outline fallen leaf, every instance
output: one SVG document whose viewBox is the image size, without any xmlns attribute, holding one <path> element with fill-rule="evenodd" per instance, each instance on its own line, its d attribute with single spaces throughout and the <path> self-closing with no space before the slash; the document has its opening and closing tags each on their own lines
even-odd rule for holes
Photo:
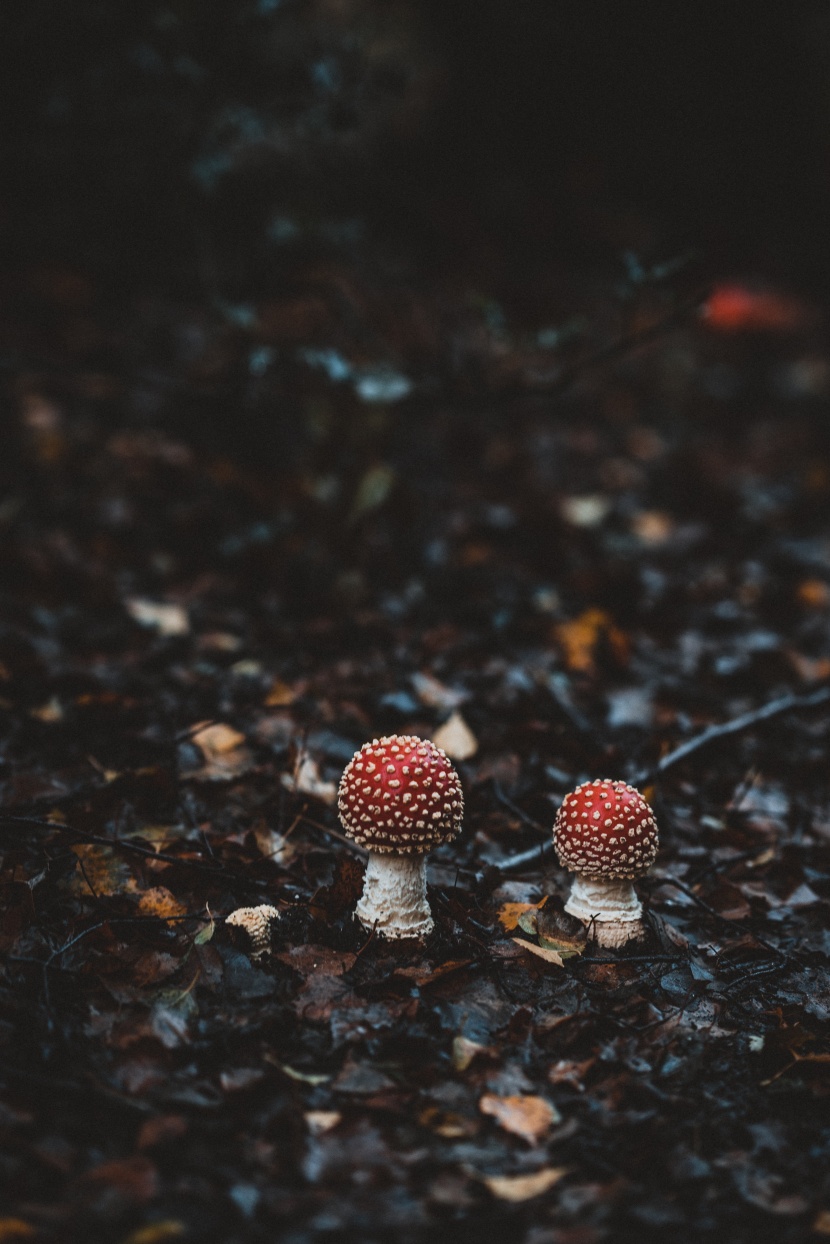
<svg viewBox="0 0 830 1244">
<path fill-rule="evenodd" d="M 458 708 L 465 700 L 469 699 L 469 692 L 449 687 L 429 672 L 417 672 L 411 676 L 411 682 L 420 702 L 426 706 L 444 711 L 451 712 Z"/>
<path fill-rule="evenodd" d="M 191 631 L 188 613 L 181 605 L 155 601 L 145 598 L 134 597 L 126 600 L 125 607 L 130 616 L 140 625 L 146 628 L 156 630 L 162 637 L 174 637 L 187 635 Z"/>
<path fill-rule="evenodd" d="M 267 707 L 283 707 L 292 704 L 296 698 L 296 693 L 290 686 L 278 678 L 273 682 L 263 704 Z"/>
<path fill-rule="evenodd" d="M 497 918 L 504 929 L 509 932 L 515 929 L 518 925 L 520 918 L 524 913 L 538 910 L 535 904 L 515 902 L 507 902 L 498 909 Z"/>
<path fill-rule="evenodd" d="M 132 1232 L 124 1239 L 123 1244 L 161 1244 L 165 1241 L 181 1238 L 188 1231 L 184 1222 L 172 1219 L 167 1219 L 154 1222 L 139 1228 Z"/>
<path fill-rule="evenodd" d="M 52 697 L 48 702 L 40 706 L 30 710 L 29 716 L 46 724 L 59 724 L 64 718 L 64 710 L 57 697 Z"/>
<path fill-rule="evenodd" d="M 203 765 L 182 772 L 182 777 L 198 780 L 223 781 L 238 777 L 253 766 L 252 752 L 245 746 L 245 735 L 225 723 L 214 723 L 194 728 L 189 737 L 205 757 Z"/>
<path fill-rule="evenodd" d="M 342 1114 L 338 1111 L 313 1110 L 305 1112 L 304 1116 L 308 1129 L 313 1136 L 319 1136 L 331 1130 L 342 1120 Z"/>
<path fill-rule="evenodd" d="M 182 915 L 187 912 L 187 907 L 178 900 L 166 887 L 156 886 L 139 893 L 139 908 L 142 913 L 165 918 Z"/>
<path fill-rule="evenodd" d="M 475 1058 L 480 1054 L 488 1052 L 488 1047 L 460 1035 L 454 1038 L 452 1048 L 452 1062 L 455 1070 L 461 1072 L 466 1071 L 470 1066 Z"/>
<path fill-rule="evenodd" d="M 452 1111 L 444 1110 L 437 1106 L 431 1105 L 422 1110 L 419 1114 L 418 1119 L 419 1123 L 436 1134 L 446 1139 L 458 1139 L 474 1135 L 478 1126 L 475 1120 Z"/>
<path fill-rule="evenodd" d="M 821 1210 L 812 1225 L 812 1230 L 819 1234 L 830 1235 L 830 1210 Z"/>
<path fill-rule="evenodd" d="M 556 950 L 539 946 L 524 939 L 520 938 L 514 938 L 513 943 L 528 951 L 538 957 L 557 966 L 564 967 L 564 962 L 561 956 Z"/>
<path fill-rule="evenodd" d="M 562 649 L 568 669 L 589 673 L 593 673 L 595 651 L 601 638 L 605 638 L 619 664 L 627 663 L 629 647 L 627 638 L 606 611 L 596 608 L 589 608 L 576 618 L 559 624 L 553 628 L 554 637 Z"/>
<path fill-rule="evenodd" d="M 455 711 L 446 722 L 433 733 L 432 740 L 436 746 L 442 748 L 451 759 L 463 761 L 475 755 L 479 747 L 478 741 L 459 712 Z"/>
<path fill-rule="evenodd" d="M 236 749 L 245 743 L 245 736 L 239 731 L 224 723 L 213 723 L 200 728 L 196 727 L 190 734 L 190 738 L 207 757 L 215 757 L 224 755 Z"/>
<path fill-rule="evenodd" d="M 92 844 L 77 843 L 72 845 L 71 850 L 78 860 L 79 866 L 70 879 L 69 886 L 72 892 L 77 896 L 102 895 L 110 895 L 128 890 L 133 881 L 132 873 L 123 856 L 117 850 Z"/>
<path fill-rule="evenodd" d="M 725 882 L 718 885 L 714 891 L 707 898 L 708 905 L 712 907 L 722 918 L 729 920 L 739 920 L 747 918 L 751 911 L 750 905 L 738 888 Z"/>
<path fill-rule="evenodd" d="M 557 1184 L 568 1172 L 567 1167 L 548 1167 L 528 1175 L 506 1176 L 484 1176 L 480 1178 L 493 1195 L 502 1200 L 515 1203 L 526 1201 L 544 1194 Z"/>
<path fill-rule="evenodd" d="M 285 773 L 281 774 L 281 783 L 286 789 L 309 795 L 331 805 L 337 800 L 337 785 L 333 782 L 324 781 L 321 777 L 317 763 L 310 755 L 304 754 L 298 760 L 293 774 Z"/>
<path fill-rule="evenodd" d="M 546 1098 L 530 1095 L 499 1096 L 495 1094 L 486 1094 L 479 1100 L 479 1107 L 482 1113 L 494 1117 L 502 1128 L 534 1145 L 547 1133 L 552 1125 L 559 1122 L 561 1117 L 555 1107 Z"/>
</svg>

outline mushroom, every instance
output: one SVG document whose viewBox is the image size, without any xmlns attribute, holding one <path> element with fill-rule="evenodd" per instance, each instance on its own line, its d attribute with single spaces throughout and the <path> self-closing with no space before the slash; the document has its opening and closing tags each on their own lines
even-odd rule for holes
<svg viewBox="0 0 830 1244">
<path fill-rule="evenodd" d="M 270 935 L 272 923 L 280 918 L 280 910 L 265 903 L 254 907 L 244 907 L 235 910 L 226 917 L 225 924 L 234 927 L 242 929 L 249 939 L 252 960 L 259 960 L 270 947 Z"/>
<path fill-rule="evenodd" d="M 460 832 L 464 805 L 460 779 L 445 753 L 432 742 L 408 735 L 384 737 L 365 744 L 349 762 L 340 781 L 338 806 L 341 821 L 348 836 L 369 850 L 363 893 L 355 912 L 362 925 L 389 939 L 424 937 L 434 928 L 426 893 L 426 852 L 454 838 Z"/>
<path fill-rule="evenodd" d="M 622 782 L 603 779 L 582 784 L 565 797 L 557 815 L 553 832 L 555 849 L 561 865 L 576 874 L 565 909 L 592 929 L 598 945 L 607 948 L 616 948 L 643 937 L 642 908 L 631 881 L 647 872 L 657 855 L 658 831 L 651 808 L 636 789 Z"/>
</svg>

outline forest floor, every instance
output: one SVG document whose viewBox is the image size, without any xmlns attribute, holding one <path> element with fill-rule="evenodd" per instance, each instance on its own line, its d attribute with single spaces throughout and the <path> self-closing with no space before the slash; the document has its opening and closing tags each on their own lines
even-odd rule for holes
<svg viewBox="0 0 830 1244">
<path fill-rule="evenodd" d="M 502 306 L 451 291 L 368 288 L 347 271 L 321 271 L 267 306 L 216 310 L 151 301 L 114 311 L 77 273 L 43 271 L 20 279 L 0 308 L 6 379 L 0 471 L 0 933 L 1 1241 L 308 1241 L 415 1244 L 445 1229 L 458 1244 L 796 1241 L 830 1236 L 830 931 L 830 421 L 830 352 L 822 313 L 780 293 L 722 286 L 684 304 L 655 273 L 596 290 L 580 314 L 516 327 Z M 352 921 L 364 859 L 341 834 L 334 799 L 339 774 L 357 746 L 384 732 L 432 736 L 447 720 L 467 803 L 464 833 L 429 857 L 435 932 L 425 945 L 387 945 Z M 658 861 L 640 887 L 650 916 L 647 941 L 615 956 L 586 943 L 560 965 L 546 950 L 568 882 L 549 849 L 555 808 L 576 782 L 601 775 L 638 782 L 653 806 L 662 836 Z M 261 960 L 222 922 L 237 907 L 262 902 L 281 909 Z M 675 756 L 710 726 L 735 725 Z"/>
</svg>

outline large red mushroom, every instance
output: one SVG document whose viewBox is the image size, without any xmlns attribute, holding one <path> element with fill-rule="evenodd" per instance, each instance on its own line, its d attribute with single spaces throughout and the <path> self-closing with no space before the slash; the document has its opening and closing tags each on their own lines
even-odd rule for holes
<svg viewBox="0 0 830 1244">
<path fill-rule="evenodd" d="M 599 946 L 616 949 L 643 936 L 642 906 L 631 882 L 646 872 L 656 857 L 658 845 L 658 829 L 651 809 L 639 791 L 623 782 L 603 779 L 582 784 L 564 798 L 554 825 L 554 845 L 561 865 L 576 874 L 565 910 L 583 921 L 593 932 Z"/>
<path fill-rule="evenodd" d="M 365 744 L 348 763 L 340 782 L 338 808 L 346 834 L 369 850 L 363 893 L 355 912 L 364 927 L 390 939 L 424 937 L 434 928 L 426 893 L 426 852 L 454 838 L 461 829 L 464 805 L 459 777 L 445 753 L 432 742 L 408 735 L 384 737 Z"/>
</svg>

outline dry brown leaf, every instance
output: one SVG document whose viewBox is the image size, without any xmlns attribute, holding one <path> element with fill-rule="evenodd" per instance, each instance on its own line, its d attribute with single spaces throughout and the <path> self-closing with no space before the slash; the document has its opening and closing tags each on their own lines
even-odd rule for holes
<svg viewBox="0 0 830 1244">
<path fill-rule="evenodd" d="M 488 1051 L 489 1048 L 463 1036 L 459 1035 L 454 1038 L 452 1049 L 452 1062 L 455 1070 L 461 1072 L 466 1071 L 478 1055 Z"/>
<path fill-rule="evenodd" d="M 460 713 L 456 710 L 444 724 L 439 727 L 433 734 L 432 739 L 436 746 L 442 748 L 451 759 L 463 761 L 472 757 L 478 750 L 479 744 L 477 739 Z"/>
<path fill-rule="evenodd" d="M 479 1100 L 479 1107 L 482 1113 L 494 1117 L 502 1128 L 534 1145 L 547 1133 L 552 1125 L 560 1121 L 560 1116 L 557 1110 L 546 1098 L 530 1095 L 499 1096 L 495 1094 L 486 1094 Z"/>
<path fill-rule="evenodd" d="M 295 691 L 287 684 L 280 679 L 276 679 L 273 683 L 265 699 L 264 704 L 267 707 L 284 707 L 293 703 L 296 697 Z"/>
<path fill-rule="evenodd" d="M 482 1181 L 492 1194 L 502 1200 L 516 1203 L 525 1201 L 544 1194 L 557 1184 L 568 1172 L 567 1167 L 549 1167 L 527 1175 L 507 1176 L 483 1176 Z"/>
<path fill-rule="evenodd" d="M 189 736 L 204 756 L 204 764 L 194 769 L 183 772 L 181 776 L 193 779 L 209 781 L 222 781 L 236 778 L 253 766 L 252 752 L 245 746 L 245 735 L 224 723 L 214 723 L 195 727 Z"/>
<path fill-rule="evenodd" d="M 245 736 L 239 731 L 224 723 L 212 723 L 200 728 L 196 727 L 190 735 L 191 741 L 197 745 L 207 758 L 222 756 L 242 746 L 245 742 Z"/>
<path fill-rule="evenodd" d="M 309 795 L 330 805 L 334 803 L 337 797 L 337 785 L 333 782 L 324 781 L 321 777 L 317 763 L 312 757 L 305 755 L 298 760 L 294 773 L 285 773 L 281 775 L 282 785 L 291 791 Z"/>
<path fill-rule="evenodd" d="M 812 1230 L 819 1234 L 826 1235 L 830 1235 L 830 1211 L 826 1210 L 821 1210 L 812 1225 Z"/>
<path fill-rule="evenodd" d="M 556 951 L 552 949 L 540 946 L 521 938 L 514 938 L 513 941 L 523 949 L 528 951 L 547 962 L 551 963 L 564 968 L 564 962 L 560 954 Z"/>
</svg>

